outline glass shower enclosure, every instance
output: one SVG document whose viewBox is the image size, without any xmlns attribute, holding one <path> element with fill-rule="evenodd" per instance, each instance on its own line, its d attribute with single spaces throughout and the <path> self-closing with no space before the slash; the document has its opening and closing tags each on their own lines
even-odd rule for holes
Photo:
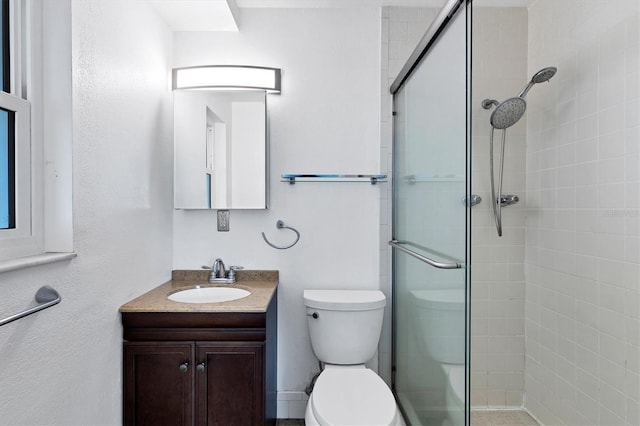
<svg viewBox="0 0 640 426">
<path fill-rule="evenodd" d="M 393 390 L 407 423 L 413 425 L 469 424 L 469 329 L 470 273 L 469 269 L 471 196 L 470 191 L 469 88 L 470 4 L 464 0 L 449 0 L 444 6 L 423 38 L 391 88 L 394 102 L 393 195 L 393 239 L 389 243 L 393 248 L 394 324 L 393 337 Z"/>
</svg>

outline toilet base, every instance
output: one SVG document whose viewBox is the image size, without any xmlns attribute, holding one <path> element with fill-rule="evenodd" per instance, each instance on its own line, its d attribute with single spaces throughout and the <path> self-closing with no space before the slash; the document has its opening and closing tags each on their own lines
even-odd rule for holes
<svg viewBox="0 0 640 426">
<path fill-rule="evenodd" d="M 442 366 L 447 376 L 446 397 L 446 404 L 448 419 L 451 422 L 447 424 L 458 426 L 459 425 L 464 425 L 465 417 L 464 385 L 465 379 L 465 369 L 464 365 L 443 364 Z"/>
<path fill-rule="evenodd" d="M 304 421 L 305 419 L 305 426 L 320 426 L 320 424 L 317 420 L 313 414 L 313 409 L 312 411 L 311 403 L 309 402 L 306 407 Z"/>
</svg>

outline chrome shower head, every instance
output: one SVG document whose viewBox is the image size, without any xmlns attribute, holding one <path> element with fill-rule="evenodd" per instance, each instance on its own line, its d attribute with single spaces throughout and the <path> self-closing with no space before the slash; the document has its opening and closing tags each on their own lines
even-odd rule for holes
<svg viewBox="0 0 640 426">
<path fill-rule="evenodd" d="M 520 97 L 515 97 L 506 100 L 497 105 L 497 106 L 491 115 L 490 120 L 491 125 L 496 129 L 505 129 L 514 125 L 524 114 L 526 110 L 526 101 Z"/>
<path fill-rule="evenodd" d="M 517 97 L 524 98 L 530 89 L 534 84 L 540 83 L 548 81 L 555 75 L 557 71 L 557 67 L 547 67 L 540 70 L 534 74 L 531 80 L 520 93 Z"/>
<path fill-rule="evenodd" d="M 549 80 L 555 75 L 557 71 L 557 67 L 546 67 L 548 68 L 544 68 L 539 71 L 532 77 L 532 81 L 535 83 L 540 83 L 545 82 Z"/>
</svg>

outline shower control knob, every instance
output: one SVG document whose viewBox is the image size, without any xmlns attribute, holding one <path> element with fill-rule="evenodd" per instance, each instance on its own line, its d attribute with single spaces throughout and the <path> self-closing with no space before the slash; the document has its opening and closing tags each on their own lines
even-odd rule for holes
<svg viewBox="0 0 640 426">
<path fill-rule="evenodd" d="M 506 195 L 502 194 L 500 198 L 500 202 L 501 206 L 507 206 L 511 205 L 516 204 L 519 202 L 519 197 L 516 195 Z"/>
</svg>

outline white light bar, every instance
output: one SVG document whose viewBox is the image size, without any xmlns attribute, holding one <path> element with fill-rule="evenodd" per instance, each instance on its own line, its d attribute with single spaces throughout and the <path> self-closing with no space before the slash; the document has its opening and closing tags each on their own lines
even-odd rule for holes
<svg viewBox="0 0 640 426">
<path fill-rule="evenodd" d="M 280 93 L 281 74 L 281 70 L 276 68 L 271 68 L 251 66 L 212 65 L 210 66 L 202 66 L 179 68 L 173 69 L 173 90 L 193 89 L 234 90 L 232 89 L 245 90 L 264 90 L 270 93 Z"/>
</svg>

